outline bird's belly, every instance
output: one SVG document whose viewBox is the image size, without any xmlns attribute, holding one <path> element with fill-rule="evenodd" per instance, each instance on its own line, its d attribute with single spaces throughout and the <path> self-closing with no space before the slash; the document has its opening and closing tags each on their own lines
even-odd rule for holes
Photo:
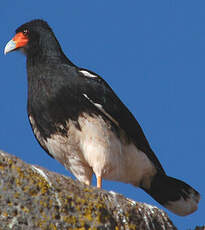
<svg viewBox="0 0 205 230">
<path fill-rule="evenodd" d="M 145 154 L 141 151 L 137 149 L 135 145 L 131 142 L 124 141 L 116 135 L 106 122 L 100 117 L 86 117 L 78 121 L 82 128 L 80 141 L 82 152 L 86 161 L 92 168 L 96 176 L 101 176 L 106 179 L 111 180 L 115 180 L 133 184 L 138 185 L 141 181 L 143 177 L 149 176 L 155 174 L 155 169 L 153 165 Z"/>
<path fill-rule="evenodd" d="M 87 183 L 90 179 L 94 171 L 96 176 L 100 176 L 105 179 L 119 181 L 136 185 L 136 186 L 140 184 L 144 178 L 149 178 L 156 173 L 156 171 L 153 165 L 146 155 L 141 151 L 131 142 L 125 140 L 114 132 L 108 122 L 107 122 L 100 116 L 95 115 L 91 116 L 85 113 L 77 119 L 80 126 L 80 129 L 76 127 L 72 120 L 67 121 L 67 134 L 65 137 L 60 133 L 55 133 L 45 140 L 44 141 L 39 138 L 38 130 L 36 129 L 34 120 L 30 116 L 30 120 L 33 126 L 34 133 L 41 144 L 47 149 L 50 154 L 68 169 L 81 181 Z"/>
<path fill-rule="evenodd" d="M 114 180 L 123 182 L 133 184 L 137 186 L 141 183 L 143 183 L 142 179 L 143 180 L 148 178 L 148 180 L 151 179 L 152 175 L 154 175 L 156 171 L 153 165 L 145 154 L 141 151 L 137 149 L 135 145 L 131 144 L 129 144 L 129 145 L 121 147 L 122 155 L 120 155 L 115 151 L 117 150 L 113 150 L 113 154 L 117 156 L 115 158 L 119 157 L 117 161 L 110 159 L 110 160 L 111 169 L 109 173 L 102 176 L 106 179 L 110 180 Z M 146 182 L 144 183 L 150 183 L 148 182 L 150 181 Z"/>
</svg>

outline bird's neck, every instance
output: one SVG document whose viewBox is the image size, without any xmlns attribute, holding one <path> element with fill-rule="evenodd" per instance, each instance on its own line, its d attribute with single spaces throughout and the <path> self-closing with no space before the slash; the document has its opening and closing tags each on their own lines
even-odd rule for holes
<svg viewBox="0 0 205 230">
<path fill-rule="evenodd" d="M 74 64 L 65 56 L 64 52 L 63 52 L 59 43 L 53 34 L 47 33 L 49 34 L 43 34 L 43 36 L 37 41 L 33 41 L 30 45 L 26 51 L 27 61 L 28 63 L 32 63 L 32 65 L 38 65 L 38 64 L 54 62 L 65 63 L 72 65 Z"/>
<path fill-rule="evenodd" d="M 46 66 L 48 65 L 53 67 L 57 65 L 66 64 L 71 66 L 75 66 L 74 65 L 65 55 L 61 49 L 61 47 L 59 50 L 50 48 L 46 49 L 45 48 L 40 52 L 32 53 L 28 53 L 27 56 L 27 69 L 29 66 L 29 68 L 37 71 L 41 65 Z"/>
<path fill-rule="evenodd" d="M 64 65 L 65 66 L 73 68 L 74 64 L 68 60 L 62 52 L 61 55 L 36 55 L 28 56 L 27 54 L 27 73 L 28 87 L 28 91 L 29 97 L 35 95 L 41 95 L 41 97 L 35 99 L 35 101 L 40 98 L 47 97 L 46 95 L 49 93 L 53 94 L 53 91 L 57 90 L 56 87 L 62 87 L 62 77 L 59 73 L 58 70 L 62 69 Z M 56 85 L 55 81 L 59 83 Z"/>
</svg>

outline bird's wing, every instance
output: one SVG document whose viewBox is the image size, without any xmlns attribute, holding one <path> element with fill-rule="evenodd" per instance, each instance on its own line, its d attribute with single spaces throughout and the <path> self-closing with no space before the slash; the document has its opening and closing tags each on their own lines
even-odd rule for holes
<svg viewBox="0 0 205 230">
<path fill-rule="evenodd" d="M 164 173 L 164 171 L 159 161 L 152 150 L 139 124 L 135 118 L 125 105 L 121 101 L 118 97 L 106 82 L 98 75 L 90 71 L 84 69 L 80 69 L 79 72 L 81 73 L 80 76 L 84 79 L 81 81 L 83 85 L 82 85 L 81 89 L 83 89 L 82 96 L 93 105 L 100 111 L 112 122 L 119 127 L 124 130 L 128 137 L 132 140 L 136 147 L 145 153 L 148 157 L 160 171 Z"/>
</svg>

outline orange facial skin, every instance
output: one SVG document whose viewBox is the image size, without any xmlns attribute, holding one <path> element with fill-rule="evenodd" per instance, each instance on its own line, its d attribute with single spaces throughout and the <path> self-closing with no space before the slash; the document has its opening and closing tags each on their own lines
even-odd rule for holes
<svg viewBox="0 0 205 230">
<path fill-rule="evenodd" d="M 12 40 L 14 41 L 16 45 L 16 49 L 24 46 L 28 43 L 29 40 L 27 36 L 22 33 L 24 32 L 20 32 L 18 33 L 14 36 Z"/>
</svg>

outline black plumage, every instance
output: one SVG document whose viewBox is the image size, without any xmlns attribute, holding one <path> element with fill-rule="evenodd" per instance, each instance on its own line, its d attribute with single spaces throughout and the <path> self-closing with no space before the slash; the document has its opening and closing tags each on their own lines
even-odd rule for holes
<svg viewBox="0 0 205 230">
<path fill-rule="evenodd" d="M 101 187 L 101 178 L 121 181 L 139 186 L 152 196 L 157 201 L 175 213 L 181 215 L 186 215 L 196 210 L 199 199 L 199 193 L 182 181 L 166 176 L 165 172 L 150 146 L 140 126 L 133 115 L 121 101 L 106 82 L 100 76 L 93 72 L 76 66 L 64 54 L 53 32 L 46 22 L 42 20 L 34 20 L 19 27 L 16 31 L 16 35 L 21 37 L 24 41 L 23 45 L 18 45 L 15 38 L 5 47 L 5 53 L 12 51 L 10 50 L 20 49 L 26 54 L 27 60 L 28 90 L 28 103 L 27 107 L 29 119 L 36 138 L 47 153 L 58 160 L 76 176 L 81 181 L 90 185 L 92 173 L 94 172 L 99 180 L 99 187 Z M 120 162 L 115 163 L 116 158 Z M 102 154 L 97 151 L 98 147 Z M 136 173 L 136 182 L 134 178 Z"/>
</svg>

